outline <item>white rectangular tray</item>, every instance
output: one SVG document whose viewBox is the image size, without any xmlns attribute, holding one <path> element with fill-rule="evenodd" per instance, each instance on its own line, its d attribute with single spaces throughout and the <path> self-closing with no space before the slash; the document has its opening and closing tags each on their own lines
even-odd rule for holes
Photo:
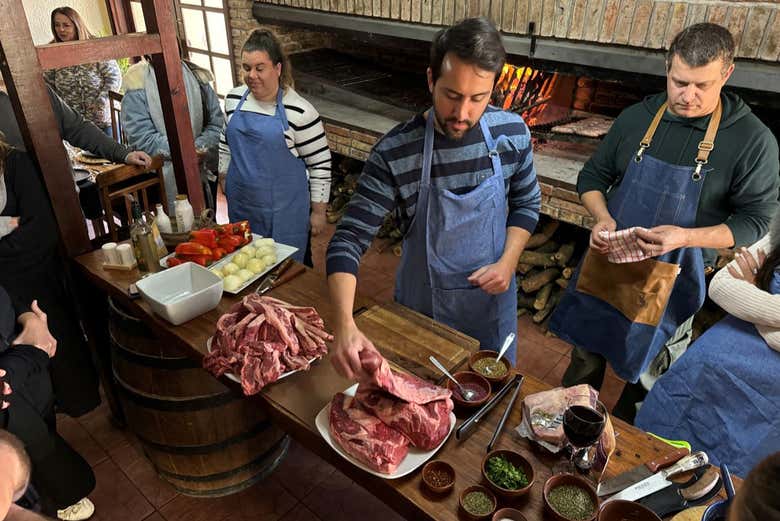
<svg viewBox="0 0 780 521">
<path fill-rule="evenodd" d="M 329 424 L 330 402 L 317 415 L 315 421 L 317 427 L 321 435 L 325 440 L 339 455 L 359 468 L 373 475 L 386 479 L 395 479 L 409 474 L 417 469 L 427 461 L 437 452 L 450 436 L 455 427 L 456 421 L 456 416 L 452 411 L 450 414 L 450 429 L 447 435 L 438 446 L 431 450 L 426 451 L 410 446 L 408 453 L 393 473 L 385 474 L 375 471 L 345 452 L 341 447 L 331 436 L 329 428 Z M 355 384 L 344 391 L 347 396 L 354 396 L 357 388 L 359 384 Z"/>
<path fill-rule="evenodd" d="M 237 294 L 241 292 L 253 283 L 271 271 L 283 261 L 299 250 L 298 248 L 280 243 L 275 243 L 276 255 L 277 261 L 252 277 L 234 291 L 223 289 L 226 293 Z M 233 256 L 241 250 L 239 249 L 207 267 L 209 269 L 220 268 L 232 260 Z M 167 268 L 167 259 L 175 255 L 174 252 L 160 259 L 160 265 Z M 251 245 L 257 240 L 264 237 L 254 233 Z"/>
<path fill-rule="evenodd" d="M 289 371 L 280 375 L 280 377 L 276 380 L 277 382 L 291 375 L 303 371 L 300 369 L 296 369 L 298 370 Z M 241 384 L 240 378 L 236 375 L 232 373 L 225 373 L 225 376 L 229 379 L 237 383 Z M 209 337 L 206 342 L 207 352 L 211 354 L 211 346 L 213 337 Z M 309 363 L 312 364 L 318 361 L 321 357 L 315 357 L 311 359 L 310 358 Z M 272 382 L 267 385 L 270 385 L 275 382 Z"/>
</svg>

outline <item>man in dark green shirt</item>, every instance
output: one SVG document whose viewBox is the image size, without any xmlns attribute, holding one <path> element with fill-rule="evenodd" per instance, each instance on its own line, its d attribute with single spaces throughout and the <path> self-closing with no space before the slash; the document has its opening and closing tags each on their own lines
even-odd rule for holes
<svg viewBox="0 0 780 521">
<path fill-rule="evenodd" d="M 719 101 L 722 111 L 713 148 L 701 170 L 703 181 L 693 227 L 686 227 L 664 224 L 637 231 L 637 242 L 646 255 L 656 258 L 680 248 L 702 248 L 704 266 L 713 266 L 717 249 L 751 244 L 764 235 L 777 206 L 780 177 L 778 173 L 778 145 L 772 133 L 736 94 L 721 91 L 733 70 L 734 41 L 727 30 L 714 24 L 697 24 L 682 31 L 674 40 L 667 55 L 667 90 L 628 108 L 621 113 L 594 155 L 586 163 L 578 179 L 577 188 L 584 205 L 597 221 L 592 230 L 590 244 L 592 250 L 603 255 L 609 251 L 608 244 L 599 232 L 616 230 L 616 222 L 608 207 L 630 164 L 638 157 L 639 145 L 662 105 L 668 101 L 648 148 L 641 149 L 648 155 L 669 165 L 694 166 L 707 127 Z M 631 421 L 636 411 L 635 403 L 641 399 L 652 384 L 684 350 L 690 340 L 692 316 L 668 340 L 649 367 L 634 368 L 643 372 L 638 383 L 629 383 L 613 413 Z M 571 363 L 563 379 L 564 386 L 587 382 L 598 388 L 602 382 L 607 360 L 588 346 L 575 343 Z M 569 337 L 566 330 L 581 327 L 576 324 L 568 325 L 561 321 L 562 337 Z M 663 188 L 665 180 L 659 175 L 658 186 Z M 584 318 L 589 310 L 581 309 Z"/>
</svg>

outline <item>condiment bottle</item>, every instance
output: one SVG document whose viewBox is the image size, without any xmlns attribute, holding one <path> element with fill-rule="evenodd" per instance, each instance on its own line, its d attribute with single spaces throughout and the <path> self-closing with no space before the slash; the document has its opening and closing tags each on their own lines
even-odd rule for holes
<svg viewBox="0 0 780 521">
<path fill-rule="evenodd" d="M 158 260 L 166 255 L 167 255 L 167 249 L 160 233 L 155 215 L 149 211 L 143 212 L 143 217 L 152 230 L 152 234 L 157 250 Z"/>
<path fill-rule="evenodd" d="M 172 233 L 171 223 L 170 219 L 164 211 L 162 204 L 157 203 L 156 206 L 156 220 L 157 226 L 160 232 L 165 233 Z"/>
<path fill-rule="evenodd" d="M 151 227 L 143 217 L 140 205 L 137 201 L 133 200 L 132 207 L 133 222 L 130 228 L 130 234 L 139 271 L 144 272 L 156 272 L 162 270 L 159 261 L 158 252 Z"/>
<path fill-rule="evenodd" d="M 186 195 L 184 194 L 180 194 L 176 196 L 175 207 L 175 212 L 177 227 L 177 231 L 180 233 L 191 231 L 194 221 L 194 213 Z"/>
</svg>

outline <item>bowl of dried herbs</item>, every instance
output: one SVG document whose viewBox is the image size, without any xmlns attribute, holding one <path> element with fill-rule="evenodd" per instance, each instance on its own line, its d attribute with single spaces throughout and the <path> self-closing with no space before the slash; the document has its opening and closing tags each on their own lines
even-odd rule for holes
<svg viewBox="0 0 780 521">
<path fill-rule="evenodd" d="M 461 494 L 459 503 L 461 508 L 469 519 L 476 520 L 488 519 L 494 512 L 497 505 L 497 500 L 495 495 L 488 489 L 479 485 L 474 485 L 466 488 Z"/>
<path fill-rule="evenodd" d="M 557 521 L 595 521 L 599 505 L 599 500 L 595 490 L 586 480 L 571 474 L 558 474 L 549 478 L 545 484 L 543 494 L 545 506 L 552 518 Z"/>
<path fill-rule="evenodd" d="M 482 474 L 489 488 L 498 495 L 507 498 L 515 498 L 527 494 L 533 485 L 534 477 L 533 465 L 520 453 L 509 450 L 495 450 L 486 455 L 482 463 Z"/>
</svg>

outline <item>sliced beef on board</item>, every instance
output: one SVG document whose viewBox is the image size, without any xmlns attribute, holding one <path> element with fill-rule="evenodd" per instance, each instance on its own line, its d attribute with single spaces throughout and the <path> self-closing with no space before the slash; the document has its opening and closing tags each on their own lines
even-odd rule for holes
<svg viewBox="0 0 780 521">
<path fill-rule="evenodd" d="M 356 398 L 364 408 L 392 427 L 398 430 L 410 439 L 412 445 L 423 450 L 430 450 L 439 445 L 450 431 L 450 413 L 453 408 L 450 391 L 409 374 L 392 370 L 385 359 L 363 351 L 360 356 L 363 367 L 373 368 L 368 379 L 361 381 L 356 394 Z"/>
<path fill-rule="evenodd" d="M 215 334 L 212 339 L 211 352 L 204 359 L 203 366 L 217 377 L 227 373 L 239 374 L 244 394 L 256 394 L 266 385 L 275 381 L 285 372 L 308 369 L 310 359 L 319 357 L 327 353 L 325 341 L 333 338 L 325 330 L 323 321 L 314 308 L 295 306 L 271 297 L 250 294 L 235 304 L 218 320 Z"/>
<path fill-rule="evenodd" d="M 409 440 L 398 431 L 388 426 L 377 418 L 364 410 L 353 398 L 338 392 L 332 399 L 330 407 L 329 420 L 331 436 L 341 448 L 350 455 L 376 471 L 387 474 L 392 473 L 398 466 L 408 453 Z"/>
</svg>

